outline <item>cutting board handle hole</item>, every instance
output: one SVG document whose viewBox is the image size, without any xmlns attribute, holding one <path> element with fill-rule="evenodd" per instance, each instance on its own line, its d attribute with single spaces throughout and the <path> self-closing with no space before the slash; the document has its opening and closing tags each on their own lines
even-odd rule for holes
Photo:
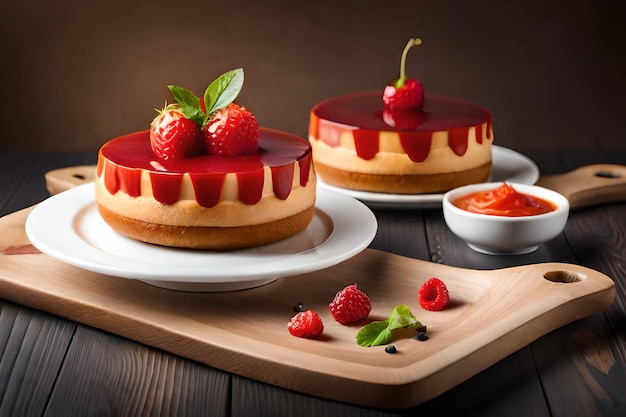
<svg viewBox="0 0 626 417">
<path fill-rule="evenodd" d="M 603 170 L 601 171 L 597 171 L 594 175 L 597 177 L 603 178 L 614 179 L 620 178 L 622 177 L 621 173 Z"/>
<path fill-rule="evenodd" d="M 77 179 L 81 180 L 85 180 L 85 176 L 81 174 L 73 174 L 72 176 Z"/>
<path fill-rule="evenodd" d="M 570 271 L 556 270 L 558 271 L 549 271 L 544 274 L 544 278 L 552 282 L 569 283 L 581 282 L 587 277 L 582 274 Z"/>
</svg>

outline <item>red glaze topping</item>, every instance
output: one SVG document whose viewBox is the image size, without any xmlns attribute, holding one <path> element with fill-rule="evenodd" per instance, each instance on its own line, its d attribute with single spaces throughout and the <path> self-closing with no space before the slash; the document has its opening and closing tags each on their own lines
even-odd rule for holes
<svg viewBox="0 0 626 417">
<path fill-rule="evenodd" d="M 140 196 L 140 181 L 142 169 L 149 171 L 155 199 L 164 204 L 174 204 L 179 198 L 184 174 L 188 173 L 194 188 L 197 202 L 204 207 L 212 207 L 218 203 L 226 174 L 233 173 L 237 175 L 240 201 L 247 204 L 255 204 L 261 199 L 264 180 L 264 166 L 270 167 L 273 181 L 274 194 L 281 199 L 286 199 L 290 195 L 294 173 L 294 163 L 298 163 L 300 167 L 299 183 L 304 187 L 308 183 L 311 163 L 311 147 L 307 141 L 296 136 L 270 129 L 259 128 L 259 150 L 257 154 L 236 156 L 204 155 L 183 159 L 167 161 L 161 161 L 151 152 L 149 130 L 133 133 L 112 140 L 101 146 L 96 175 L 101 176 L 105 169 L 105 186 L 112 195 L 119 190 L 133 197 Z M 104 164 L 105 158 L 113 163 Z"/>
<path fill-rule="evenodd" d="M 499 216 L 516 217 L 537 215 L 546 213 L 556 210 L 556 205 L 543 199 L 518 192 L 511 185 L 504 183 L 498 188 L 491 190 L 472 193 L 462 197 L 452 202 L 456 206 L 469 212 Z"/>
<path fill-rule="evenodd" d="M 331 146 L 339 146 L 339 129 L 352 129 L 358 156 L 367 160 L 373 158 L 379 150 L 379 131 L 398 131 L 402 147 L 412 161 L 419 162 L 425 160 L 429 153 L 432 141 L 432 133 L 436 131 L 449 131 L 448 145 L 454 153 L 460 156 L 464 154 L 468 147 L 468 136 L 470 127 L 476 127 L 476 142 L 480 144 L 486 139 L 494 139 L 490 136 L 492 128 L 492 114 L 485 108 L 464 100 L 427 93 L 422 113 L 416 113 L 415 117 L 420 121 L 414 129 L 405 129 L 389 125 L 383 118 L 383 111 L 380 101 L 380 92 L 376 91 L 336 97 L 319 103 L 312 109 L 309 132 L 315 138 L 319 138 Z M 487 138 L 483 137 L 482 125 L 487 123 Z M 319 131 L 324 131 L 324 137 L 320 138 Z"/>
</svg>

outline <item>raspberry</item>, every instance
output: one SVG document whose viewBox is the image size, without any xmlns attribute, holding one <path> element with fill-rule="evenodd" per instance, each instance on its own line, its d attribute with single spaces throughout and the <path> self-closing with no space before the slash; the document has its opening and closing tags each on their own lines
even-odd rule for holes
<svg viewBox="0 0 626 417">
<path fill-rule="evenodd" d="M 291 335 L 304 338 L 318 338 L 323 333 L 324 327 L 321 317 L 313 310 L 308 310 L 306 311 L 300 312 L 293 316 L 287 326 Z"/>
<path fill-rule="evenodd" d="M 383 93 L 383 97 L 384 107 L 390 110 L 403 111 L 418 109 L 423 108 L 424 98 L 424 89 L 422 84 L 419 80 L 412 78 L 406 78 L 401 86 L 389 85 L 385 86 Z"/>
<path fill-rule="evenodd" d="M 394 80 L 386 86 L 383 92 L 383 97 L 384 108 L 389 110 L 402 111 L 422 109 L 424 103 L 424 88 L 421 82 L 414 78 L 407 78 L 405 68 L 407 52 L 414 46 L 419 45 L 423 42 L 419 38 L 409 39 L 404 49 L 401 58 L 400 73 L 400 77 Z"/>
<path fill-rule="evenodd" d="M 439 278 L 430 278 L 421 286 L 418 292 L 418 296 L 420 305 L 423 309 L 431 311 L 439 311 L 445 309 L 449 302 L 449 292 L 445 284 Z"/>
<path fill-rule="evenodd" d="M 349 324 L 363 319 L 367 317 L 371 310 L 371 303 L 369 297 L 362 291 L 357 288 L 357 284 L 352 284 L 337 293 L 332 301 L 329 305 L 329 310 L 333 318 L 338 322 L 342 324 Z"/>
</svg>

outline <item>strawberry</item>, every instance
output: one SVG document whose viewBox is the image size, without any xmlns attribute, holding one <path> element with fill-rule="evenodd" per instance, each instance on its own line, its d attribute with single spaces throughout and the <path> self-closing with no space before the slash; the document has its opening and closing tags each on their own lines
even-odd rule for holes
<svg viewBox="0 0 626 417">
<path fill-rule="evenodd" d="M 329 310 L 333 318 L 338 322 L 342 324 L 349 324 L 363 319 L 367 317 L 371 310 L 371 302 L 367 294 L 357 288 L 357 284 L 353 284 L 348 286 L 347 286 L 336 294 L 333 300 L 329 305 Z"/>
<path fill-rule="evenodd" d="M 418 296 L 420 305 L 423 309 L 431 311 L 439 311 L 445 309 L 449 303 L 449 292 L 444 282 L 437 278 L 430 278 L 421 286 L 418 292 Z"/>
<path fill-rule="evenodd" d="M 170 104 L 165 107 L 153 120 L 150 125 L 150 142 L 152 150 L 156 156 L 164 160 L 172 160 L 186 158 L 195 156 L 203 152 L 203 146 L 199 124 L 183 115 L 177 104 Z"/>
<path fill-rule="evenodd" d="M 255 116 L 245 108 L 231 102 L 227 107 L 212 112 L 206 124 L 202 130 L 202 134 L 205 146 L 209 154 L 218 154 L 228 156 L 252 154 L 258 152 L 258 125 Z"/>
<path fill-rule="evenodd" d="M 151 134 L 155 154 L 165 159 L 172 159 L 193 156 L 199 153 L 206 153 L 226 155 L 240 155 L 258 152 L 258 125 L 255 117 L 251 112 L 233 102 L 238 95 L 243 85 L 244 77 L 243 69 L 239 68 L 222 74 L 207 87 L 202 97 L 198 97 L 188 89 L 172 85 L 168 86 L 176 102 L 166 107 L 152 123 Z"/>
<path fill-rule="evenodd" d="M 305 310 L 307 311 L 299 312 L 293 316 L 287 326 L 289 333 L 294 336 L 298 337 L 315 339 L 320 337 L 324 329 L 323 323 L 321 318 L 314 310 Z"/>
<path fill-rule="evenodd" d="M 401 57 L 400 76 L 398 79 L 394 80 L 387 85 L 383 92 L 383 99 L 384 107 L 390 110 L 417 110 L 423 108 L 424 98 L 424 89 L 422 83 L 416 79 L 406 77 L 405 68 L 406 57 L 408 52 L 411 47 L 422 43 L 421 39 L 417 38 L 415 39 L 410 39 L 404 49 Z"/>
</svg>

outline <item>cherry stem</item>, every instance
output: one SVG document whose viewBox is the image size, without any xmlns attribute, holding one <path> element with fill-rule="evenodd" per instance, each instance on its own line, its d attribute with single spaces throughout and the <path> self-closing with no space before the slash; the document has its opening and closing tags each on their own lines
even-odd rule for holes
<svg viewBox="0 0 626 417">
<path fill-rule="evenodd" d="M 399 84 L 403 85 L 406 78 L 406 73 L 405 69 L 406 57 L 410 48 L 414 46 L 420 45 L 423 41 L 419 38 L 411 38 L 407 43 L 403 51 L 401 59 Z"/>
</svg>

